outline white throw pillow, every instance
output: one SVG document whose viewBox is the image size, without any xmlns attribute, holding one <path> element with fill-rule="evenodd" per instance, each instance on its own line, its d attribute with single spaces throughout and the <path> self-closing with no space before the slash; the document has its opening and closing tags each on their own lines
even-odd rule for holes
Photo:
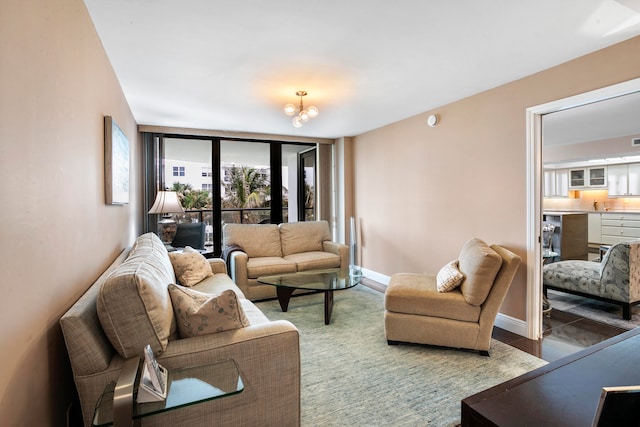
<svg viewBox="0 0 640 427">
<path fill-rule="evenodd" d="M 437 288 L 438 292 L 448 292 L 454 289 L 460 285 L 463 281 L 465 277 L 464 274 L 459 271 L 458 266 L 458 259 L 450 262 L 440 269 L 437 275 L 436 282 L 437 280 Z"/>
<path fill-rule="evenodd" d="M 241 328 L 250 324 L 234 291 L 229 289 L 216 296 L 192 289 L 169 283 L 168 288 L 172 302 L 180 338 L 187 338 Z"/>
<path fill-rule="evenodd" d="M 199 251 L 188 246 L 181 252 L 169 252 L 169 256 L 177 279 L 180 284 L 184 286 L 192 286 L 213 275 L 211 268 L 207 260 Z"/>
</svg>

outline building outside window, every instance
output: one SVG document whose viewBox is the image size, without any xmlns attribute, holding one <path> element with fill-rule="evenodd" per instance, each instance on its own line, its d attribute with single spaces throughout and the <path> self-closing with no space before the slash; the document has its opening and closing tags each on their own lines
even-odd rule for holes
<svg viewBox="0 0 640 427">
<path fill-rule="evenodd" d="M 183 177 L 185 176 L 185 167 L 183 166 L 173 166 L 173 176 L 176 177 L 178 176 Z"/>
</svg>

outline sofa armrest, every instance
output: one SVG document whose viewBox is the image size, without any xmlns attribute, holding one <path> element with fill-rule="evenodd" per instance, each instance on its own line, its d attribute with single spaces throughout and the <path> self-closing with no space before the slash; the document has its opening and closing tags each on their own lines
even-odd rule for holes
<svg viewBox="0 0 640 427">
<path fill-rule="evenodd" d="M 248 295 L 247 291 L 248 283 L 248 269 L 247 271 L 248 256 L 246 252 L 240 251 L 234 251 L 230 256 L 230 270 L 229 274 L 232 279 L 245 295 Z"/>
<path fill-rule="evenodd" d="M 210 265 L 211 269 L 214 274 L 223 273 L 223 274 L 227 274 L 227 269 L 226 264 L 222 259 L 218 258 L 211 258 L 206 260 L 210 263 Z"/>
<path fill-rule="evenodd" d="M 188 413 L 198 412 L 200 417 L 188 422 L 182 419 L 171 420 L 171 413 L 178 417 L 177 411 L 167 413 L 165 425 L 181 426 L 186 425 L 275 425 L 300 426 L 300 365 L 299 334 L 294 325 L 287 321 L 282 320 L 262 323 L 239 329 L 191 338 L 170 341 L 165 351 L 157 357 L 158 362 L 170 371 L 173 369 L 203 365 L 229 358 L 235 360 L 245 387 L 242 393 L 193 407 Z"/>
<path fill-rule="evenodd" d="M 341 261 L 340 263 L 340 267 L 345 268 L 350 265 L 349 254 L 349 248 L 347 245 L 338 243 L 331 241 L 323 241 L 323 251 L 333 253 L 339 256 Z"/>
</svg>

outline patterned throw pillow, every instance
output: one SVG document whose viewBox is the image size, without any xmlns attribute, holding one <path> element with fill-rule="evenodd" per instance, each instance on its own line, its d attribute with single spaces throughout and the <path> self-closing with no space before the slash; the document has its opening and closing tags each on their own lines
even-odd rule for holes
<svg viewBox="0 0 640 427">
<path fill-rule="evenodd" d="M 169 255 L 176 277 L 179 283 L 184 286 L 192 286 L 213 275 L 213 273 L 209 264 L 205 257 L 200 252 L 188 246 L 181 252 L 170 252 Z"/>
<path fill-rule="evenodd" d="M 438 273 L 436 278 L 437 284 L 437 288 L 438 292 L 448 292 L 454 289 L 460 285 L 465 278 L 464 274 L 459 271 L 458 266 L 458 260 L 454 260 L 445 265 Z"/>
<path fill-rule="evenodd" d="M 218 295 L 212 295 L 170 283 L 168 288 L 177 322 L 179 337 L 184 338 L 192 337 L 236 329 L 249 326 L 249 322 L 238 300 L 236 293 L 232 290 L 226 290 Z"/>
</svg>

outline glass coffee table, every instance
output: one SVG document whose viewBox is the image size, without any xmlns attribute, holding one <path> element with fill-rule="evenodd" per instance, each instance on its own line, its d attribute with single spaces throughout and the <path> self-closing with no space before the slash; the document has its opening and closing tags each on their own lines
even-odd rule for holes
<svg viewBox="0 0 640 427">
<path fill-rule="evenodd" d="M 308 290 L 324 292 L 324 319 L 326 326 L 330 323 L 333 306 L 333 291 L 347 289 L 355 286 L 359 284 L 363 277 L 362 271 L 357 268 L 351 267 L 342 269 L 338 268 L 319 270 L 314 270 L 278 275 L 264 276 L 257 279 L 259 283 L 275 286 L 280 305 L 283 312 L 287 312 L 290 299 L 294 291 L 299 290 Z"/>
</svg>

